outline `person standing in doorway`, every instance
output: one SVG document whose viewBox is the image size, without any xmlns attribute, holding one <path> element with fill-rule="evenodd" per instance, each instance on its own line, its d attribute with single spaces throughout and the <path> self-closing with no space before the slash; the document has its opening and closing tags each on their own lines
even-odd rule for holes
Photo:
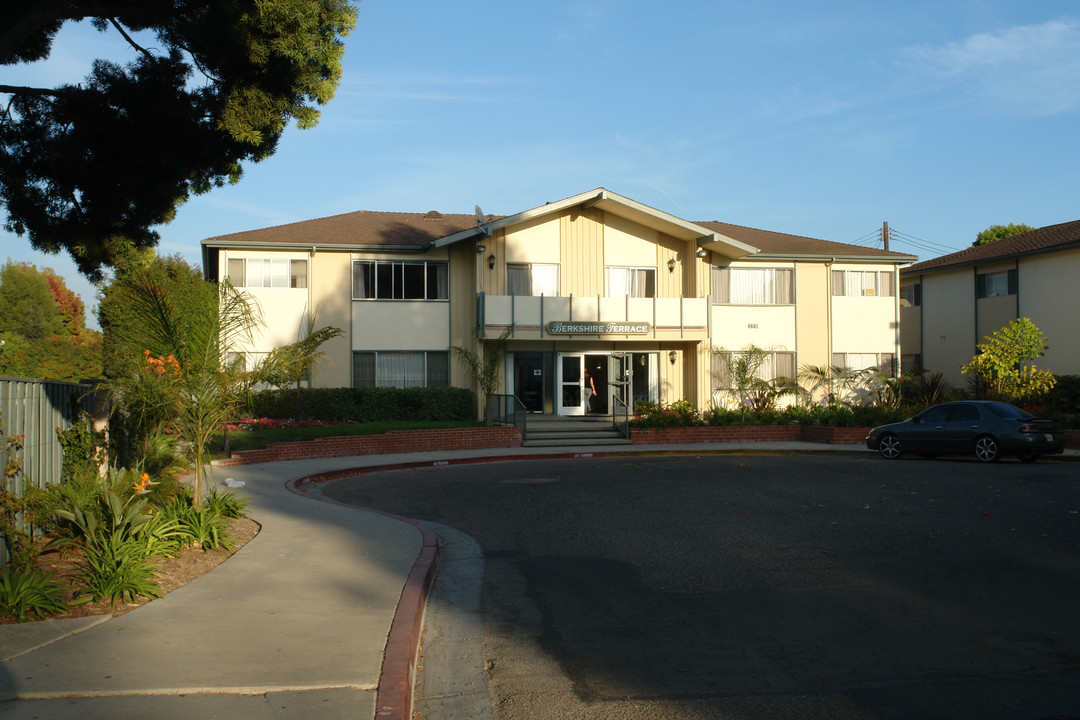
<svg viewBox="0 0 1080 720">
<path fill-rule="evenodd" d="M 592 409 L 592 399 L 596 392 L 595 388 L 594 379 L 586 368 L 584 376 L 585 385 L 584 389 L 585 401 L 585 410 L 586 414 L 590 413 Z"/>
</svg>

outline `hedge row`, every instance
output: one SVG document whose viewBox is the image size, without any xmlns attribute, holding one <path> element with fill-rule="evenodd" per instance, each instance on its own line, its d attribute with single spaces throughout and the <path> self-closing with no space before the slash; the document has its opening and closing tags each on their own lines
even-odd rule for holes
<svg viewBox="0 0 1080 720">
<path fill-rule="evenodd" d="M 298 401 L 296 390 L 267 390 L 253 394 L 249 409 L 255 417 L 286 418 L 303 418 L 308 420 L 373 422 L 398 420 L 417 421 L 473 421 L 476 415 L 476 397 L 473 391 L 453 387 L 431 388 L 409 388 L 364 387 L 360 388 L 301 388 Z"/>
</svg>

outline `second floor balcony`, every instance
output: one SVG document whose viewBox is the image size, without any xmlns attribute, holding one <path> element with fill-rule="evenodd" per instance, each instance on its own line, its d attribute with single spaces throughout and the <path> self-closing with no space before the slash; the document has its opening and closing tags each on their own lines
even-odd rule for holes
<svg viewBox="0 0 1080 720">
<path fill-rule="evenodd" d="M 479 293 L 477 297 L 477 323 L 483 327 L 487 336 L 499 335 L 507 328 L 513 327 L 511 338 L 520 339 L 612 339 L 705 340 L 708 336 L 708 300 L 704 298 L 638 298 L 625 296 L 553 297 L 544 296 L 490 295 Z"/>
</svg>

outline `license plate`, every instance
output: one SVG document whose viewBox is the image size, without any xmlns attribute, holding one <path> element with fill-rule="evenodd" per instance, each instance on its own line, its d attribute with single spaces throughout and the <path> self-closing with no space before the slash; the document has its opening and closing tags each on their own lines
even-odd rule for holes
<svg viewBox="0 0 1080 720">
<path fill-rule="evenodd" d="M 1045 440 L 1048 442 L 1052 442 L 1054 441 L 1054 437 L 1051 433 L 1046 433 L 1045 435 L 1044 433 Z"/>
</svg>

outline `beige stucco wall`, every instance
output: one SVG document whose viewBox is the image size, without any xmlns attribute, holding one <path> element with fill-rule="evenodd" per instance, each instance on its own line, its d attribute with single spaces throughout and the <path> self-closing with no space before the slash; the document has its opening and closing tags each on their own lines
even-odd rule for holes
<svg viewBox="0 0 1080 720">
<path fill-rule="evenodd" d="M 901 335 L 901 352 L 905 355 L 922 354 L 922 306 L 913 306 L 911 307 L 902 307 L 900 311 Z"/>
<path fill-rule="evenodd" d="M 750 344 L 763 349 L 777 351 L 794 351 L 797 345 L 796 326 L 796 306 L 746 306 L 714 305 L 711 307 L 713 343 L 727 350 L 739 350 Z"/>
<path fill-rule="evenodd" d="M 893 275 L 893 296 L 830 296 L 832 311 L 831 327 L 832 353 L 886 353 L 899 354 L 900 334 L 899 325 L 898 284 L 894 265 L 860 264 L 844 264 L 836 263 L 829 269 L 836 270 L 867 272 L 887 272 Z"/>
<path fill-rule="evenodd" d="M 318 252 L 310 256 L 309 269 L 310 302 L 316 313 L 318 327 L 331 326 L 344 330 L 344 334 L 325 343 L 321 349 L 325 354 L 318 362 L 312 376 L 312 387 L 348 387 L 351 382 L 351 301 L 351 263 L 348 253 L 332 252 Z"/>
<path fill-rule="evenodd" d="M 986 337 L 1017 319 L 1017 295 L 1007 295 L 977 299 L 977 321 L 976 334 L 979 342 L 983 342 Z"/>
<path fill-rule="evenodd" d="M 831 297 L 833 311 L 832 332 L 832 352 L 870 353 L 896 353 L 898 323 L 896 319 L 895 297 L 845 297 Z"/>
<path fill-rule="evenodd" d="M 829 277 L 830 266 L 824 263 L 806 262 L 796 264 L 796 292 L 795 327 L 797 354 L 796 362 L 800 369 L 806 365 L 827 365 L 831 363 L 830 331 L 831 311 Z"/>
<path fill-rule="evenodd" d="M 450 269 L 449 340 L 451 347 L 473 348 L 475 341 L 477 284 L 478 272 L 482 259 L 476 251 L 476 243 L 462 242 L 449 248 Z M 459 387 L 470 387 L 470 377 L 454 356 L 451 349 L 450 368 L 451 385 Z"/>
<path fill-rule="evenodd" d="M 236 349 L 248 352 L 265 353 L 277 347 L 295 342 L 310 301 L 309 292 L 313 271 L 310 261 L 308 267 L 308 288 L 291 288 L 237 287 L 253 301 L 261 321 L 253 334 L 252 341 Z M 263 259 L 284 260 L 309 260 L 308 253 L 301 251 L 231 250 L 221 252 L 219 264 L 219 281 L 226 277 L 229 259 L 259 260 Z"/>
<path fill-rule="evenodd" d="M 923 365 L 929 372 L 941 372 L 951 384 L 963 386 L 964 378 L 958 369 L 960 365 L 970 360 L 974 354 L 976 339 L 973 325 L 975 296 L 975 274 L 973 268 L 965 267 L 954 270 L 923 275 Z"/>
<path fill-rule="evenodd" d="M 1080 323 L 1077 319 L 1077 309 L 1080 305 L 1080 249 L 1024 258 L 1020 263 L 1018 273 L 1019 315 L 1030 318 L 1046 337 L 1049 348 L 1044 357 L 1035 362 L 1038 367 L 1060 374 L 1080 374 Z"/>
</svg>

